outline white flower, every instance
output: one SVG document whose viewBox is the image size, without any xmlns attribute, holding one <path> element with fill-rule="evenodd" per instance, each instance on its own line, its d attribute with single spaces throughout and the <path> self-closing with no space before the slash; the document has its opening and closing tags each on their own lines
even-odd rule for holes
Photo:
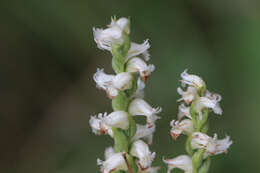
<svg viewBox="0 0 260 173">
<path fill-rule="evenodd" d="M 192 119 L 191 115 L 190 114 L 190 107 L 186 107 L 183 103 L 180 105 L 179 104 L 178 118 L 179 120 L 186 116 L 187 117 L 190 119 Z"/>
<path fill-rule="evenodd" d="M 199 97 L 195 100 L 194 109 L 195 111 L 199 113 L 199 118 L 202 119 L 202 109 L 207 108 L 208 108 L 212 109 L 215 114 L 220 114 L 220 115 L 222 114 L 222 110 L 217 100 L 213 100 L 208 98 L 209 97 Z"/>
<path fill-rule="evenodd" d="M 182 101 L 182 100 L 187 104 L 189 104 L 198 96 L 197 89 L 191 86 L 190 85 L 187 89 L 187 91 L 183 91 L 180 87 L 177 88 L 177 92 L 183 97 L 178 100 L 178 101 Z"/>
<path fill-rule="evenodd" d="M 144 98 L 144 92 L 145 84 L 139 77 L 137 80 L 137 88 L 135 92 L 131 97 L 132 98 Z"/>
<path fill-rule="evenodd" d="M 157 114 L 161 112 L 161 108 L 160 107 L 156 108 L 152 108 L 147 102 L 142 99 L 138 98 L 135 98 L 130 104 L 128 110 L 130 114 L 134 116 L 139 115 L 141 115 L 146 116 L 147 122 L 150 128 L 151 127 L 152 127 L 157 119 L 161 118 L 156 115 Z"/>
<path fill-rule="evenodd" d="M 112 50 L 111 47 L 112 44 L 121 44 L 124 42 L 124 38 L 123 37 L 124 33 L 128 34 L 130 32 L 129 23 L 128 19 L 124 18 L 122 18 L 116 21 L 113 21 L 113 18 L 111 23 L 107 29 L 103 29 L 93 28 L 94 38 L 95 42 L 96 42 L 99 49 L 111 51 Z"/>
<path fill-rule="evenodd" d="M 214 155 L 224 153 L 225 153 L 232 143 L 229 136 L 228 135 L 225 139 L 219 140 L 217 139 L 217 135 L 215 134 L 213 138 L 208 136 L 208 135 L 198 132 L 196 132 L 192 134 L 192 136 L 191 145 L 193 149 L 205 149 L 204 158 L 209 157 L 207 156 Z"/>
<path fill-rule="evenodd" d="M 130 151 L 130 154 L 139 159 L 138 164 L 140 166 L 141 170 L 144 170 L 150 167 L 154 158 L 155 158 L 155 153 L 153 152 L 152 154 L 150 151 L 148 145 L 141 140 L 137 140 L 139 141 L 135 141 L 132 145 L 132 147 Z"/>
<path fill-rule="evenodd" d="M 158 173 L 158 170 L 161 168 L 159 167 L 150 167 L 147 169 L 143 170 L 139 170 L 138 173 Z"/>
<path fill-rule="evenodd" d="M 109 75 L 105 73 L 104 74 L 104 69 L 97 69 L 97 72 L 94 74 L 93 79 L 95 80 L 97 87 L 102 89 L 106 91 L 109 98 L 111 98 L 111 99 L 117 96 L 119 90 L 124 91 L 122 90 L 130 89 L 132 86 L 132 76 L 130 73 L 124 72 L 120 73 L 116 75 Z"/>
<path fill-rule="evenodd" d="M 108 125 L 108 126 L 124 129 L 124 130 L 128 129 L 129 126 L 128 113 L 123 111 L 117 111 L 113 112 L 103 118 L 104 123 Z"/>
<path fill-rule="evenodd" d="M 172 120 L 170 123 L 170 124 L 172 127 L 170 133 L 174 140 L 176 140 L 179 135 L 182 134 L 188 135 L 192 133 L 194 129 L 193 126 L 192 120 L 189 119 L 185 119 L 181 121 Z"/>
<path fill-rule="evenodd" d="M 105 124 L 103 120 L 104 116 L 108 115 L 105 112 L 104 115 L 100 113 L 99 112 L 98 116 L 91 116 L 90 120 L 89 122 L 92 129 L 92 132 L 98 135 L 105 134 L 109 134 L 112 138 L 113 136 L 112 128 L 106 124 Z"/>
<path fill-rule="evenodd" d="M 170 173 L 172 169 L 177 168 L 178 168 L 182 170 L 186 173 L 192 173 L 193 169 L 192 164 L 192 160 L 190 156 L 186 155 L 181 155 L 172 159 L 166 159 L 162 160 L 167 164 L 168 164 L 168 172 L 166 173 Z"/>
<path fill-rule="evenodd" d="M 113 86 L 119 90 L 124 91 L 122 90 L 130 89 L 132 86 L 132 82 L 133 78 L 131 74 L 126 72 L 124 72 L 117 74 L 113 79 Z"/>
<path fill-rule="evenodd" d="M 150 55 L 147 50 L 150 48 L 150 45 L 148 40 L 146 40 L 141 44 L 140 44 L 132 42 L 130 48 L 128 52 L 126 61 L 133 57 L 140 55 L 142 55 L 147 62 L 150 58 Z"/>
<path fill-rule="evenodd" d="M 97 159 L 97 164 L 100 165 L 101 165 L 101 169 L 102 173 L 111 173 L 112 171 L 123 170 L 125 171 L 128 170 L 127 165 L 126 163 L 123 155 L 125 153 L 114 153 L 116 154 L 109 155 L 109 157 L 104 161 L 103 161 L 99 159 Z"/>
<path fill-rule="evenodd" d="M 144 62 L 141 58 L 135 57 L 131 59 L 130 59 L 127 64 L 126 69 L 127 72 L 138 72 L 144 81 L 146 81 L 149 76 L 150 76 L 151 72 L 153 72 L 155 70 L 155 66 L 151 64 L 149 65 L 146 64 L 146 62 Z"/>
<path fill-rule="evenodd" d="M 185 86 L 187 83 L 187 85 L 195 87 L 196 89 L 200 89 L 205 86 L 205 84 L 203 80 L 198 76 L 196 75 L 192 75 L 187 73 L 187 68 L 182 74 L 181 72 L 181 76 L 182 80 L 181 81 L 183 86 Z"/>
<path fill-rule="evenodd" d="M 222 98 L 221 95 L 215 93 L 209 92 L 207 89 L 205 96 L 206 97 L 213 101 L 213 103 L 214 101 L 216 105 L 212 108 L 214 113 L 221 115 L 223 111 L 222 110 L 219 104 L 219 102 L 220 102 Z"/>
<path fill-rule="evenodd" d="M 149 128 L 147 125 L 143 125 L 137 124 L 136 125 L 137 128 L 136 133 L 132 139 L 132 141 L 135 141 L 142 138 L 145 139 L 149 140 L 148 141 L 149 146 L 151 143 L 152 145 L 153 135 L 154 131 L 155 133 L 155 125 Z"/>
</svg>

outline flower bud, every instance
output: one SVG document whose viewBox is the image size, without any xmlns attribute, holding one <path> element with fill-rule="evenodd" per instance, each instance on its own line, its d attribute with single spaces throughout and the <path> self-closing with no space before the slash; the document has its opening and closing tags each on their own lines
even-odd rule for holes
<svg viewBox="0 0 260 173">
<path fill-rule="evenodd" d="M 152 127 L 157 119 L 159 119 L 159 118 L 156 114 L 160 113 L 161 112 L 161 108 L 160 107 L 156 108 L 152 108 L 149 104 L 142 99 L 138 98 L 135 98 L 130 104 L 128 110 L 130 114 L 134 116 L 139 115 L 147 116 L 146 117 L 148 126 L 151 127 Z"/>
<path fill-rule="evenodd" d="M 135 58 L 130 59 L 127 64 L 126 69 L 127 72 L 139 72 L 140 75 L 145 82 L 150 75 L 152 71 L 153 72 L 155 68 L 155 66 L 151 64 L 149 65 L 148 65 L 141 59 L 137 57 L 133 57 Z"/>
<path fill-rule="evenodd" d="M 133 78 L 131 74 L 126 72 L 124 72 L 117 74 L 113 79 L 113 86 L 119 90 L 124 91 L 122 90 L 130 89 L 132 86 L 132 82 Z"/>
<path fill-rule="evenodd" d="M 170 133 L 174 140 L 176 140 L 179 135 L 182 134 L 188 135 L 192 133 L 194 129 L 193 126 L 192 120 L 188 119 L 185 119 L 181 121 L 172 120 L 170 124 L 172 127 L 171 131 L 170 132 Z"/>
<path fill-rule="evenodd" d="M 192 164 L 192 160 L 190 156 L 186 155 L 181 155 L 172 159 L 166 159 L 162 160 L 168 165 L 168 172 L 166 173 L 170 173 L 172 169 L 177 168 L 182 170 L 186 173 L 192 173 L 193 169 Z"/>
<path fill-rule="evenodd" d="M 116 111 L 114 112 L 113 112 L 103 118 L 105 124 L 109 125 L 108 126 L 124 129 L 124 130 L 128 129 L 129 125 L 128 114 L 126 112 L 122 111 Z"/>
<path fill-rule="evenodd" d="M 132 145 L 132 147 L 130 153 L 130 154 L 139 159 L 138 164 L 140 166 L 141 170 L 144 170 L 150 167 L 154 158 L 155 158 L 155 153 L 153 152 L 152 154 L 150 151 L 148 145 L 141 140 L 137 140 L 139 141 L 135 141 Z"/>
<path fill-rule="evenodd" d="M 150 49 L 150 45 L 148 40 L 145 40 L 144 43 L 140 44 L 139 44 L 132 42 L 130 48 L 128 52 L 126 61 L 133 57 L 140 55 L 142 55 L 145 60 L 148 61 L 150 58 L 150 54 L 148 52 L 149 47 Z"/>
<path fill-rule="evenodd" d="M 130 34 L 130 22 L 127 18 L 123 17 L 121 18 L 117 20 L 116 20 L 112 18 L 111 22 L 109 26 L 112 27 L 117 26 L 121 28 L 121 31 L 122 29 L 125 33 L 126 31 L 126 34 Z"/>
<path fill-rule="evenodd" d="M 181 81 L 183 86 L 185 86 L 187 83 L 187 85 L 195 87 L 197 89 L 202 89 L 200 88 L 205 87 L 205 83 L 200 77 L 196 75 L 192 75 L 187 73 L 187 68 L 182 74 L 181 72 L 181 76 L 182 80 Z"/>
<path fill-rule="evenodd" d="M 104 161 L 103 161 L 99 159 L 97 160 L 97 164 L 100 165 L 101 165 L 101 172 L 104 173 L 111 173 L 113 171 L 123 170 L 124 171 L 128 170 L 128 168 L 124 158 L 123 153 L 116 153 L 111 155 L 110 154 L 109 158 L 108 158 Z"/>
</svg>

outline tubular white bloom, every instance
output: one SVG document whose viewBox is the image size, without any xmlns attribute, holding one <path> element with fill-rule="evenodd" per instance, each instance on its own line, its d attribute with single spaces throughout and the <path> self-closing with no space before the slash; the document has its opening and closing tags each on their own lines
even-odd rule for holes
<svg viewBox="0 0 260 173">
<path fill-rule="evenodd" d="M 190 156 L 186 155 L 181 155 L 172 159 L 166 159 L 162 160 L 168 165 L 168 172 L 166 173 L 170 173 L 172 169 L 177 168 L 181 169 L 182 170 L 186 173 L 192 173 L 193 169 L 192 164 L 192 160 Z"/>
<path fill-rule="evenodd" d="M 128 129 L 129 126 L 128 113 L 124 111 L 117 111 L 113 112 L 106 116 L 104 116 L 103 120 L 105 124 L 109 125 L 108 126 L 124 129 L 124 130 Z"/>
<path fill-rule="evenodd" d="M 155 158 L 155 152 L 151 153 L 149 149 L 148 145 L 141 140 L 136 140 L 132 145 L 132 147 L 130 151 L 130 154 L 139 159 L 138 164 L 140 166 L 141 170 L 144 170 L 150 167 L 154 158 Z"/>
<path fill-rule="evenodd" d="M 139 44 L 132 42 L 129 50 L 128 53 L 126 61 L 129 59 L 138 55 L 142 55 L 147 62 L 150 58 L 150 54 L 148 52 L 149 47 L 150 49 L 150 45 L 148 40 L 146 40 L 141 44 Z"/>
<path fill-rule="evenodd" d="M 130 104 L 128 110 L 130 114 L 134 116 L 139 115 L 140 115 L 146 116 L 148 126 L 151 127 L 153 126 L 156 120 L 160 118 L 156 114 L 160 113 L 161 112 L 161 108 L 160 107 L 154 108 L 151 107 L 147 102 L 142 99 L 138 98 L 135 98 Z"/>
<path fill-rule="evenodd" d="M 136 57 L 132 58 L 128 61 L 126 68 L 126 71 L 129 72 L 139 72 L 140 75 L 145 82 L 150 75 L 152 71 L 153 72 L 155 70 L 155 66 L 151 64 L 149 65 L 145 64 L 147 63 L 145 62 L 140 58 Z"/>
<path fill-rule="evenodd" d="M 198 132 L 196 132 L 192 134 L 192 136 L 191 145 L 193 149 L 200 149 L 204 148 L 206 150 L 204 156 L 204 158 L 209 157 L 207 156 L 214 155 L 224 153 L 225 153 L 232 143 L 229 136 L 228 135 L 225 139 L 219 140 L 217 139 L 217 135 L 215 134 L 213 138 L 208 136 L 208 135 Z"/>
<path fill-rule="evenodd" d="M 205 86 L 205 82 L 198 76 L 196 75 L 192 75 L 187 73 L 187 69 L 186 68 L 182 74 L 181 72 L 181 76 L 182 80 L 181 81 L 183 86 L 185 86 L 187 83 L 187 85 L 192 86 L 198 89 L 203 88 L 201 87 Z"/>
<path fill-rule="evenodd" d="M 98 48 L 102 50 L 106 50 L 110 51 L 112 50 L 111 47 L 112 44 L 122 44 L 124 41 L 123 35 L 124 33 L 129 34 L 130 30 L 130 25 L 128 19 L 124 18 L 120 18 L 120 19 L 116 21 L 113 18 L 111 23 L 107 29 L 103 29 L 93 28 L 94 38 L 94 39 L 97 44 Z"/>
<path fill-rule="evenodd" d="M 123 170 L 125 171 L 128 170 L 127 165 L 124 158 L 123 153 L 116 153 L 111 155 L 110 154 L 109 158 L 108 158 L 104 161 L 103 161 L 99 159 L 97 159 L 97 164 L 100 165 L 101 165 L 101 169 L 102 173 L 111 173 L 112 171 Z"/>
<path fill-rule="evenodd" d="M 178 100 L 178 101 L 182 101 L 182 100 L 187 104 L 189 104 L 198 96 L 197 89 L 191 86 L 190 85 L 187 89 L 187 91 L 183 91 L 180 87 L 177 88 L 177 92 L 183 97 Z"/>
<path fill-rule="evenodd" d="M 105 90 L 109 98 L 111 98 L 111 99 L 117 96 L 118 94 L 118 90 L 124 91 L 122 90 L 130 89 L 132 86 L 132 79 L 133 79 L 131 74 L 126 72 L 123 72 L 116 75 L 110 75 L 105 73 L 104 70 L 105 69 L 97 69 L 97 71 L 94 75 L 93 78 L 95 81 L 98 88 Z"/>
<path fill-rule="evenodd" d="M 172 128 L 170 132 L 170 133 L 174 140 L 176 140 L 179 135 L 182 134 L 188 135 L 192 133 L 194 129 L 193 126 L 192 120 L 189 119 L 185 119 L 181 121 L 172 120 L 170 123 L 170 124 L 172 127 Z"/>
<path fill-rule="evenodd" d="M 117 74 L 113 79 L 113 86 L 118 89 L 122 91 L 128 89 L 130 89 L 132 86 L 132 82 L 133 78 L 131 74 L 126 72 L 124 72 Z"/>
<path fill-rule="evenodd" d="M 202 119 L 202 112 L 201 112 L 203 108 L 208 108 L 212 109 L 215 114 L 219 114 L 220 115 L 222 114 L 222 110 L 219 104 L 216 100 L 212 100 L 206 97 L 199 97 L 195 100 L 195 103 L 194 107 L 195 111 L 199 113 L 200 119 Z"/>
<path fill-rule="evenodd" d="M 152 143 L 153 138 L 153 134 L 155 131 L 155 125 L 149 128 L 147 125 L 143 125 L 137 124 L 136 125 L 137 128 L 136 133 L 132 139 L 132 141 L 135 141 L 141 139 L 141 138 L 146 139 L 148 140 L 148 144 L 151 145 Z"/>
<path fill-rule="evenodd" d="M 90 120 L 89 122 L 92 129 L 92 132 L 96 134 L 97 135 L 105 134 L 109 134 L 112 138 L 113 136 L 112 128 L 106 124 L 104 123 L 103 118 L 108 114 L 104 113 L 104 115 L 100 113 L 99 112 L 98 116 L 91 116 Z"/>
<path fill-rule="evenodd" d="M 150 167 L 147 169 L 143 170 L 139 170 L 138 173 L 158 173 L 158 170 L 161 168 L 159 167 Z"/>
<path fill-rule="evenodd" d="M 192 119 L 191 115 L 190 114 L 190 107 L 186 107 L 183 103 L 180 105 L 179 104 L 178 118 L 179 120 L 186 116 L 187 118 Z"/>
<path fill-rule="evenodd" d="M 137 87 L 136 92 L 130 97 L 133 98 L 144 98 L 144 92 L 145 84 L 139 77 L 137 80 Z"/>
</svg>

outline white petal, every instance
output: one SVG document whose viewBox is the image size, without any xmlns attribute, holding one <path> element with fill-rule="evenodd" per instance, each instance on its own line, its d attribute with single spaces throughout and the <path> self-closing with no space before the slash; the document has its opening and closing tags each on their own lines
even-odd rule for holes
<svg viewBox="0 0 260 173">
<path fill-rule="evenodd" d="M 192 167 L 192 160 L 190 156 L 186 155 L 181 155 L 172 159 L 164 159 L 164 161 L 167 165 L 168 163 L 168 173 L 170 173 L 172 169 L 177 168 L 181 169 L 182 170 L 186 172 L 184 173 L 192 173 L 193 168 Z"/>
<path fill-rule="evenodd" d="M 118 89 L 122 91 L 128 89 L 130 89 L 132 86 L 132 81 L 133 79 L 131 74 L 126 72 L 124 72 L 117 74 L 113 79 L 113 86 Z"/>
<path fill-rule="evenodd" d="M 192 119 L 191 115 L 190 114 L 190 107 L 186 107 L 184 104 L 180 104 L 182 105 L 179 105 L 178 118 L 179 120 L 186 116 L 187 117 L 190 119 Z"/>
<path fill-rule="evenodd" d="M 146 125 L 144 125 L 136 124 L 137 128 L 136 133 L 132 139 L 134 141 L 138 140 L 142 138 L 143 139 L 148 139 L 148 144 L 151 144 L 152 142 L 153 134 L 155 131 L 155 125 L 150 128 Z"/>
<path fill-rule="evenodd" d="M 140 44 L 138 44 L 133 42 L 132 41 L 131 46 L 128 52 L 127 59 L 127 60 L 131 58 L 142 54 L 143 55 L 145 60 L 148 61 L 150 58 L 150 54 L 149 56 L 148 50 L 150 47 L 149 41 L 147 40 L 145 40 L 144 43 Z"/>
<path fill-rule="evenodd" d="M 192 120 L 188 119 L 183 119 L 185 120 L 179 121 L 172 120 L 170 124 L 172 126 L 171 130 L 171 134 L 174 139 L 175 141 L 179 135 L 182 134 L 188 135 L 192 133 L 194 129 L 193 126 Z"/>
<path fill-rule="evenodd" d="M 117 111 L 110 113 L 108 116 L 104 117 L 104 120 L 105 124 L 106 124 L 112 127 L 120 128 L 125 130 L 128 129 L 129 126 L 128 113 L 127 113 L 123 111 Z"/>
<path fill-rule="evenodd" d="M 187 85 L 186 84 L 190 86 L 192 86 L 198 89 L 203 88 L 201 87 L 205 86 L 205 83 L 204 82 L 199 76 L 195 75 L 191 75 L 187 73 L 187 68 L 182 74 L 181 72 L 181 76 L 182 80 L 181 81 L 183 85 Z"/>
</svg>

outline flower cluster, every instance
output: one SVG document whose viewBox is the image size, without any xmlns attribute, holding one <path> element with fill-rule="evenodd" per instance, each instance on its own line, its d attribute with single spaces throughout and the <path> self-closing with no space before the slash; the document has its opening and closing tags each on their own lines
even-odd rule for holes
<svg viewBox="0 0 260 173">
<path fill-rule="evenodd" d="M 97 71 L 93 77 L 97 87 L 105 91 L 107 95 L 112 101 L 113 112 L 109 114 L 105 113 L 101 113 L 96 116 L 91 116 L 90 123 L 92 130 L 96 135 L 106 134 L 110 135 L 114 140 L 114 147 L 110 147 L 105 150 L 105 161 L 98 159 L 97 163 L 100 165 L 102 173 L 110 173 L 116 171 L 135 173 L 157 173 L 159 167 L 152 167 L 152 162 L 155 157 L 155 153 L 150 151 L 148 144 L 152 144 L 153 134 L 155 131 L 155 122 L 160 117 L 156 115 L 162 111 L 160 107 L 154 108 L 144 100 L 144 93 L 145 83 L 150 75 L 155 70 L 155 66 L 146 62 L 151 58 L 147 50 L 151 47 L 147 39 L 141 44 L 131 42 L 129 38 L 130 30 L 130 20 L 126 18 L 115 19 L 113 17 L 111 22 L 106 29 L 93 29 L 95 41 L 99 49 L 110 51 L 113 57 L 112 60 L 112 66 L 116 74 L 106 74 L 103 69 L 97 69 Z M 134 116 L 146 116 L 146 124 L 136 124 L 134 120 Z"/>
<path fill-rule="evenodd" d="M 221 101 L 221 97 L 219 94 L 213 93 L 207 90 L 205 82 L 197 75 L 192 75 L 187 73 L 186 69 L 181 75 L 181 80 L 182 88 L 180 87 L 176 90 L 182 97 L 177 101 L 184 101 L 179 105 L 178 120 L 172 120 L 170 124 L 171 128 L 170 133 L 175 141 L 179 135 L 183 134 L 188 136 L 186 144 L 186 149 L 189 155 L 182 155 L 172 159 L 164 159 L 164 161 L 168 166 L 168 173 L 173 169 L 176 168 L 182 169 L 185 173 L 204 173 L 208 172 L 209 167 L 210 163 L 210 156 L 217 155 L 217 154 L 226 153 L 228 149 L 232 143 L 229 136 L 226 136 L 226 138 L 219 140 L 216 134 L 212 138 L 206 134 L 208 130 L 208 115 L 211 111 L 218 115 L 222 115 L 222 110 L 219 103 Z"/>
</svg>

